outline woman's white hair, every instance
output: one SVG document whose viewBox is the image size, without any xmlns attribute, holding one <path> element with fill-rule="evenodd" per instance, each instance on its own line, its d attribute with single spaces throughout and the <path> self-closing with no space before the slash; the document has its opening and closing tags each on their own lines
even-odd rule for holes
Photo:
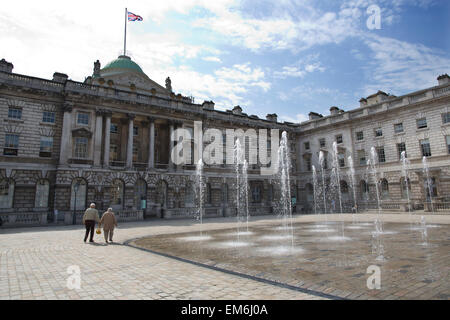
<svg viewBox="0 0 450 320">
<path fill-rule="evenodd" d="M 90 206 L 91 207 L 95 207 L 96 206 L 95 203 L 91 203 Z"/>
<path fill-rule="evenodd" d="M 111 212 L 112 210 L 112 208 L 108 208 L 108 210 L 106 211 Z"/>
</svg>

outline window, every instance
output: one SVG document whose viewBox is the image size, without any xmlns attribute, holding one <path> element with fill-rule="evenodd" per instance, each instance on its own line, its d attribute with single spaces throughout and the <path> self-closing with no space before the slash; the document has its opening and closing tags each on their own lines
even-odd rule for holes
<svg viewBox="0 0 450 320">
<path fill-rule="evenodd" d="M 112 161 L 116 161 L 119 160 L 118 157 L 118 146 L 113 144 L 111 144 L 110 147 L 110 158 Z"/>
<path fill-rule="evenodd" d="M 383 133 L 381 128 L 376 128 L 374 131 L 375 137 L 379 137 L 383 136 Z"/>
<path fill-rule="evenodd" d="M 88 142 L 88 138 L 82 137 L 78 137 L 76 138 L 75 139 L 75 158 L 80 158 L 82 159 L 87 158 Z"/>
<path fill-rule="evenodd" d="M 133 145 L 133 162 L 138 162 L 139 152 L 139 147 L 137 145 Z"/>
<path fill-rule="evenodd" d="M 83 113 L 81 112 L 77 114 L 77 124 L 82 125 L 88 125 L 89 123 L 89 114 L 87 113 Z"/>
<path fill-rule="evenodd" d="M 110 133 L 115 134 L 119 133 L 118 132 L 118 125 L 116 124 L 111 123 L 110 128 Z"/>
<path fill-rule="evenodd" d="M 133 126 L 133 136 L 138 136 L 139 130 L 140 129 L 136 126 Z"/>
<path fill-rule="evenodd" d="M 343 143 L 343 138 L 341 134 L 336 136 L 336 141 L 338 144 Z"/>
<path fill-rule="evenodd" d="M 5 137 L 5 142 L 3 155 L 11 155 L 16 156 L 18 155 L 19 141 L 19 135 L 13 134 L 6 134 Z"/>
<path fill-rule="evenodd" d="M 312 171 L 312 164 L 311 157 L 306 157 L 305 160 L 306 171 Z"/>
<path fill-rule="evenodd" d="M 324 148 L 326 146 L 326 142 L 325 138 L 321 138 L 320 140 L 319 138 L 319 144 L 321 148 Z"/>
<path fill-rule="evenodd" d="M 310 150 L 310 143 L 309 142 L 305 142 L 304 144 L 305 150 Z"/>
<path fill-rule="evenodd" d="M 143 179 L 138 179 L 134 187 L 134 191 L 136 207 L 138 210 L 142 210 L 147 208 L 147 184 L 145 180 Z"/>
<path fill-rule="evenodd" d="M 42 157 L 51 157 L 52 150 L 53 144 L 53 137 L 41 137 L 40 144 L 40 151 L 39 156 Z"/>
<path fill-rule="evenodd" d="M 308 202 L 313 202 L 314 200 L 314 192 L 313 185 L 309 183 L 308 182 L 305 186 L 306 192 L 306 197 Z"/>
<path fill-rule="evenodd" d="M 442 115 L 442 120 L 443 124 L 445 124 L 450 123 L 450 112 L 448 112 L 443 114 Z"/>
<path fill-rule="evenodd" d="M 252 188 L 252 202 L 255 203 L 260 203 L 261 201 L 261 187 L 260 183 L 255 183 Z"/>
<path fill-rule="evenodd" d="M 22 109 L 18 108 L 14 108 L 10 107 L 8 111 L 8 118 L 13 119 L 20 120 L 22 115 Z"/>
<path fill-rule="evenodd" d="M 113 179 L 112 190 L 112 199 L 111 204 L 117 209 L 123 209 L 124 195 L 124 183 L 122 180 L 116 179 L 114 181 Z"/>
<path fill-rule="evenodd" d="M 45 179 L 41 179 L 37 182 L 36 186 L 35 203 L 35 207 L 38 208 L 44 208 L 48 207 L 49 191 L 49 181 Z"/>
<path fill-rule="evenodd" d="M 418 119 L 416 120 L 417 124 L 417 127 L 418 129 L 427 128 L 427 122 L 426 118 L 420 118 L 422 119 Z"/>
<path fill-rule="evenodd" d="M 400 133 L 404 131 L 403 127 L 403 123 L 397 123 L 399 124 L 394 124 L 394 132 L 396 133 Z"/>
<path fill-rule="evenodd" d="M 411 186 L 409 178 L 405 179 L 403 176 L 400 181 L 401 183 L 401 195 L 402 199 L 407 199 L 410 197 L 411 191 Z"/>
<path fill-rule="evenodd" d="M 438 195 L 437 190 L 436 181 L 435 177 L 431 177 L 428 179 L 429 178 L 424 178 L 424 185 L 426 192 L 426 197 L 427 201 L 431 201 L 430 196 L 431 194 L 431 198 L 439 196 Z"/>
<path fill-rule="evenodd" d="M 401 156 L 402 152 L 405 152 L 405 157 L 407 157 L 406 150 L 406 146 L 404 142 L 397 144 L 397 148 L 399 160 L 401 159 Z"/>
<path fill-rule="evenodd" d="M 368 200 L 369 198 L 369 186 L 365 180 L 361 180 L 360 183 L 360 190 L 361 198 L 364 200 Z"/>
<path fill-rule="evenodd" d="M 420 143 L 422 152 L 422 156 L 427 157 L 431 156 L 431 151 L 430 144 L 428 139 L 423 139 L 425 140 L 420 140 Z"/>
<path fill-rule="evenodd" d="M 212 184 L 208 183 L 206 185 L 206 202 L 207 204 L 211 204 L 212 202 L 212 194 L 211 185 Z"/>
<path fill-rule="evenodd" d="M 341 153 L 338 154 L 338 158 L 339 166 L 341 167 L 345 167 L 345 155 Z"/>
<path fill-rule="evenodd" d="M 43 114 L 42 122 L 49 123 L 55 123 L 55 112 L 44 111 Z"/>
<path fill-rule="evenodd" d="M 450 136 L 446 136 L 446 140 L 447 148 L 448 153 L 450 154 Z"/>
<path fill-rule="evenodd" d="M 364 165 L 368 164 L 366 162 L 366 158 L 365 151 L 363 150 L 358 150 L 358 155 L 359 163 L 360 165 Z"/>
<path fill-rule="evenodd" d="M 377 150 L 378 157 L 378 161 L 379 163 L 383 163 L 386 162 L 385 151 L 384 152 L 384 147 L 379 147 L 375 150 Z"/>
<path fill-rule="evenodd" d="M 192 182 L 190 182 L 186 185 L 185 192 L 185 206 L 194 206 L 195 202 L 194 204 L 195 197 L 194 199 L 194 190 L 195 190 L 194 186 Z"/>
<path fill-rule="evenodd" d="M 4 179 L 0 180 L 0 208 L 12 208 L 13 203 L 14 189 L 14 181 L 11 179 Z"/>
<path fill-rule="evenodd" d="M 223 185 L 222 183 L 222 203 L 225 203 L 225 205 L 228 201 L 228 184 L 224 183 Z"/>
<path fill-rule="evenodd" d="M 363 131 L 358 131 L 360 132 L 356 132 L 356 140 L 359 141 L 363 140 L 364 138 L 364 136 Z"/>
</svg>

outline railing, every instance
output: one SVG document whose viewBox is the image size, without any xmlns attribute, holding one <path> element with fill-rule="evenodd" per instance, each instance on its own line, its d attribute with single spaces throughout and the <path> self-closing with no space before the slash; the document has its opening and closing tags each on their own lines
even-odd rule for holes
<svg viewBox="0 0 450 320">
<path fill-rule="evenodd" d="M 43 225 L 47 224 L 47 218 L 48 212 L 29 212 L 27 213 L 1 213 L 0 216 L 2 226 L 8 227 L 9 226 L 26 226 Z"/>
<path fill-rule="evenodd" d="M 112 160 L 114 161 L 110 161 L 110 166 L 117 167 L 125 167 L 125 161 L 120 161 Z"/>
<path fill-rule="evenodd" d="M 427 212 L 440 211 L 448 211 L 450 214 L 450 202 L 425 202 L 424 204 L 424 208 Z"/>
<path fill-rule="evenodd" d="M 116 217 L 119 222 L 122 221 L 138 221 L 143 220 L 143 210 L 122 210 L 124 211 L 119 211 L 115 212 Z"/>
</svg>

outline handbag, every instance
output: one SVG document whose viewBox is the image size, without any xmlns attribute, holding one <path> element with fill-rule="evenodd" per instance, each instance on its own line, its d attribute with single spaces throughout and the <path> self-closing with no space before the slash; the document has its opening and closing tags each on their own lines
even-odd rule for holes
<svg viewBox="0 0 450 320">
<path fill-rule="evenodd" d="M 99 228 L 96 229 L 96 234 L 101 234 L 101 229 Z"/>
</svg>

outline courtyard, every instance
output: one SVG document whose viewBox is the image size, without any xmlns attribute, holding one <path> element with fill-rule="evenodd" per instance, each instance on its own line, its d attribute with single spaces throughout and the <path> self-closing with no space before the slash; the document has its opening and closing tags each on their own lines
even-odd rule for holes
<svg viewBox="0 0 450 320">
<path fill-rule="evenodd" d="M 213 251 L 195 241 L 178 241 L 182 246 L 175 245 L 177 238 L 199 235 L 212 236 L 236 232 L 236 218 L 205 219 L 202 224 L 192 219 L 166 220 L 121 223 L 115 233 L 115 243 L 106 246 L 101 235 L 95 235 L 96 244 L 83 243 L 84 229 L 80 226 L 54 226 L 30 228 L 2 229 L 0 235 L 0 299 L 165 299 L 226 300 L 249 299 L 253 300 L 286 299 L 298 300 L 321 299 L 430 299 L 448 300 L 450 292 L 449 278 L 448 233 L 450 219 L 449 215 L 426 215 L 428 244 L 424 245 L 419 233 L 420 215 L 384 213 L 382 218 L 385 229 L 384 242 L 384 261 L 369 260 L 371 248 L 366 246 L 376 214 L 367 214 L 349 215 L 310 215 L 294 216 L 293 222 L 296 238 L 302 238 L 292 247 L 303 251 L 296 255 L 280 253 L 273 258 L 262 255 L 256 261 L 250 257 L 256 250 L 232 245 L 223 255 L 216 247 Z M 248 229 L 266 237 L 282 235 L 277 229 L 281 225 L 279 217 L 251 217 Z M 381 268 L 381 290 L 368 290 L 366 268 L 372 264 L 379 264 Z M 80 267 L 80 289 L 70 289 L 68 284 L 70 266 Z M 327 232 L 340 234 L 342 224 L 349 240 L 325 242 Z M 331 223 L 328 231 L 312 231 L 314 225 Z M 296 259 L 297 271 L 292 272 L 292 255 Z M 401 255 L 406 249 L 408 261 L 403 261 Z M 276 236 L 270 240 L 271 244 L 277 244 Z M 367 225 L 363 228 L 356 228 L 357 224 Z M 210 244 L 218 240 L 203 241 Z M 247 227 L 240 223 L 242 231 Z M 246 238 L 243 231 L 240 240 Z"/>
</svg>

